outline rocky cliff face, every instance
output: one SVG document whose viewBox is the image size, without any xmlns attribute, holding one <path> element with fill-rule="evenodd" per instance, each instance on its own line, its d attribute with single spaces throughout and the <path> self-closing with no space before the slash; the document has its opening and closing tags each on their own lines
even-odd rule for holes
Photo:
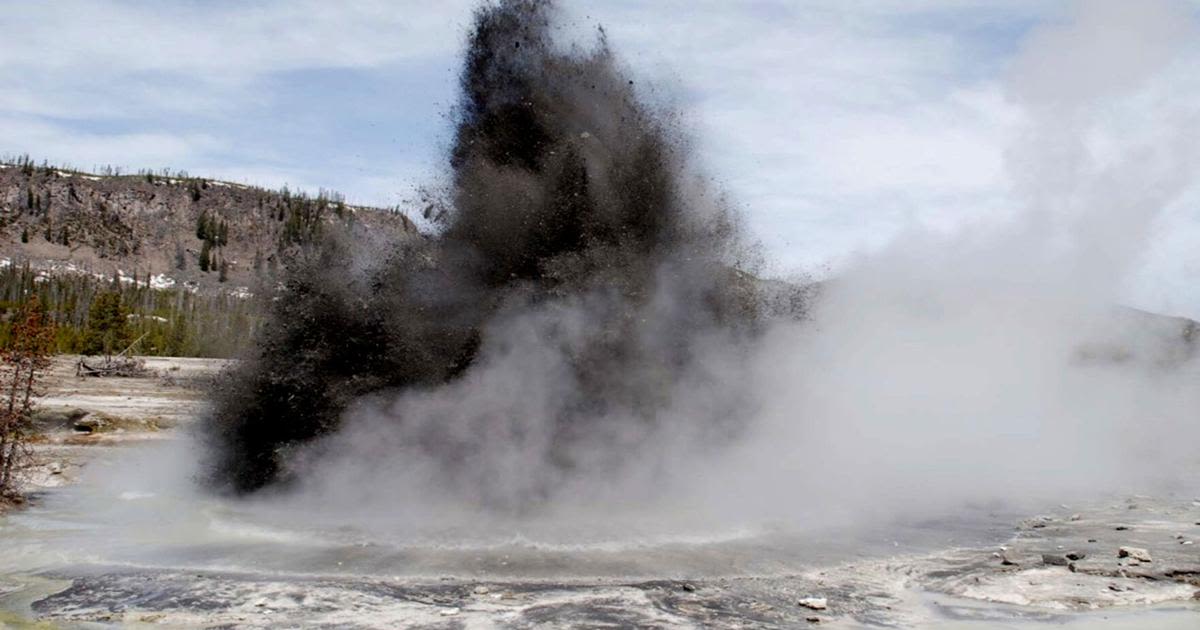
<svg viewBox="0 0 1200 630">
<path fill-rule="evenodd" d="M 13 261 L 28 261 L 37 268 L 83 271 L 107 275 L 118 274 L 140 278 L 153 277 L 156 283 L 186 284 L 203 290 L 252 286 L 259 280 L 273 276 L 290 247 L 341 221 L 388 239 L 415 236 L 416 228 L 408 218 L 398 212 L 346 205 L 337 195 L 306 196 L 199 178 L 150 174 L 128 175 L 96 175 L 21 162 L 0 166 L 0 256 Z"/>
</svg>

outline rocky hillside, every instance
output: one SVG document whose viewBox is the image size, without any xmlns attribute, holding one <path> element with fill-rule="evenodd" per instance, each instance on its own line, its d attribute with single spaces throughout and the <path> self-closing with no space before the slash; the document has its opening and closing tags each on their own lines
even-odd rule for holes
<svg viewBox="0 0 1200 630">
<path fill-rule="evenodd" d="M 33 267 L 50 271 L 78 271 L 107 276 L 118 275 L 140 279 L 151 278 L 154 286 L 187 286 L 201 291 L 253 287 L 259 280 L 273 276 L 288 250 L 335 222 L 354 223 L 358 228 L 401 238 L 416 234 L 415 225 L 400 212 L 346 205 L 335 193 L 315 197 L 175 174 L 100 175 L 37 165 L 26 158 L 0 166 L 0 256 L 11 261 L 29 261 Z"/>
</svg>

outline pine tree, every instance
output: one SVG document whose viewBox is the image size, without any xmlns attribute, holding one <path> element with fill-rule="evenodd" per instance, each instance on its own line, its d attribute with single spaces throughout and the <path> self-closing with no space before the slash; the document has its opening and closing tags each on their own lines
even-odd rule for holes
<svg viewBox="0 0 1200 630">
<path fill-rule="evenodd" d="M 21 235 L 21 243 L 29 243 L 29 232 L 27 226 L 23 228 Z"/>
<path fill-rule="evenodd" d="M 208 272 L 211 264 L 211 248 L 210 241 L 205 240 L 202 246 L 199 259 L 199 267 L 202 272 Z"/>
<path fill-rule="evenodd" d="M 189 333 L 187 318 L 183 314 L 179 314 L 174 319 L 166 340 L 165 347 L 166 353 L 170 356 L 189 356 L 190 352 Z"/>
<path fill-rule="evenodd" d="M 22 304 L 15 317 L 12 331 L 2 355 L 3 362 L 2 377 L 4 394 L 0 406 L 0 499 L 19 502 L 20 496 L 17 492 L 16 475 L 29 458 L 28 442 L 34 401 L 40 395 L 39 386 L 41 378 L 50 366 L 55 337 L 54 327 L 47 317 L 38 298 L 35 294 Z"/>
<path fill-rule="evenodd" d="M 126 308 L 122 303 L 121 295 L 116 292 L 106 292 L 96 296 L 89 309 L 86 326 L 83 335 L 83 345 L 81 349 L 84 354 L 110 354 L 121 351 L 130 343 L 131 331 L 129 327 Z"/>
<path fill-rule="evenodd" d="M 208 231 L 208 220 L 207 213 L 202 212 L 198 217 L 196 227 L 196 239 L 207 241 L 209 236 Z"/>
</svg>

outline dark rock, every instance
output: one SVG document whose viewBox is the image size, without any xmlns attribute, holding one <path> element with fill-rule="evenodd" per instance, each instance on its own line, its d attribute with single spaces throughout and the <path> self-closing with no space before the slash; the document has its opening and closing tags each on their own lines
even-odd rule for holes
<svg viewBox="0 0 1200 630">
<path fill-rule="evenodd" d="M 72 427 L 76 432 L 85 433 L 94 433 L 103 430 L 107 424 L 102 417 L 89 414 L 74 421 Z"/>
<path fill-rule="evenodd" d="M 1042 560 L 1043 564 L 1055 566 L 1068 566 L 1069 562 L 1065 556 L 1054 554 L 1042 554 Z"/>
<path fill-rule="evenodd" d="M 65 429 L 72 428 L 77 421 L 88 415 L 88 411 L 77 408 L 70 408 L 66 409 L 38 409 L 33 412 L 31 419 L 35 426 L 45 429 Z"/>
<path fill-rule="evenodd" d="M 1078 561 L 1086 558 L 1086 554 L 1079 552 L 1071 552 L 1064 555 L 1067 560 L 1074 561 Z"/>
</svg>

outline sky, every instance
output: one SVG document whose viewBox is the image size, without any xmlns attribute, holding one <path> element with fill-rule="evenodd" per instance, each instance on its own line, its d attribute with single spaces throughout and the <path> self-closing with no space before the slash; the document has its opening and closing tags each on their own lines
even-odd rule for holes
<svg viewBox="0 0 1200 630">
<path fill-rule="evenodd" d="M 1026 43 L 1045 29 L 1070 18 L 1078 4 L 1054 0 L 742 0 L 562 1 L 563 39 L 589 44 L 600 24 L 646 100 L 681 110 L 698 171 L 710 176 L 744 212 L 749 233 L 762 242 L 768 275 L 827 274 L 913 230 L 954 233 L 1005 215 L 1023 202 L 1012 181 L 1012 154 L 1029 125 L 1013 83 Z M 30 156 L 84 169 L 102 166 L 181 169 L 193 174 L 274 187 L 337 190 L 353 203 L 393 206 L 412 198 L 414 189 L 444 173 L 459 63 L 474 0 L 232 1 L 3 0 L 0 8 L 0 154 Z M 1189 184 L 1154 222 L 1127 300 L 1150 309 L 1200 317 L 1200 292 L 1190 285 L 1200 267 L 1200 207 Z M 1133 51 L 1117 49 L 1110 68 Z"/>
</svg>

